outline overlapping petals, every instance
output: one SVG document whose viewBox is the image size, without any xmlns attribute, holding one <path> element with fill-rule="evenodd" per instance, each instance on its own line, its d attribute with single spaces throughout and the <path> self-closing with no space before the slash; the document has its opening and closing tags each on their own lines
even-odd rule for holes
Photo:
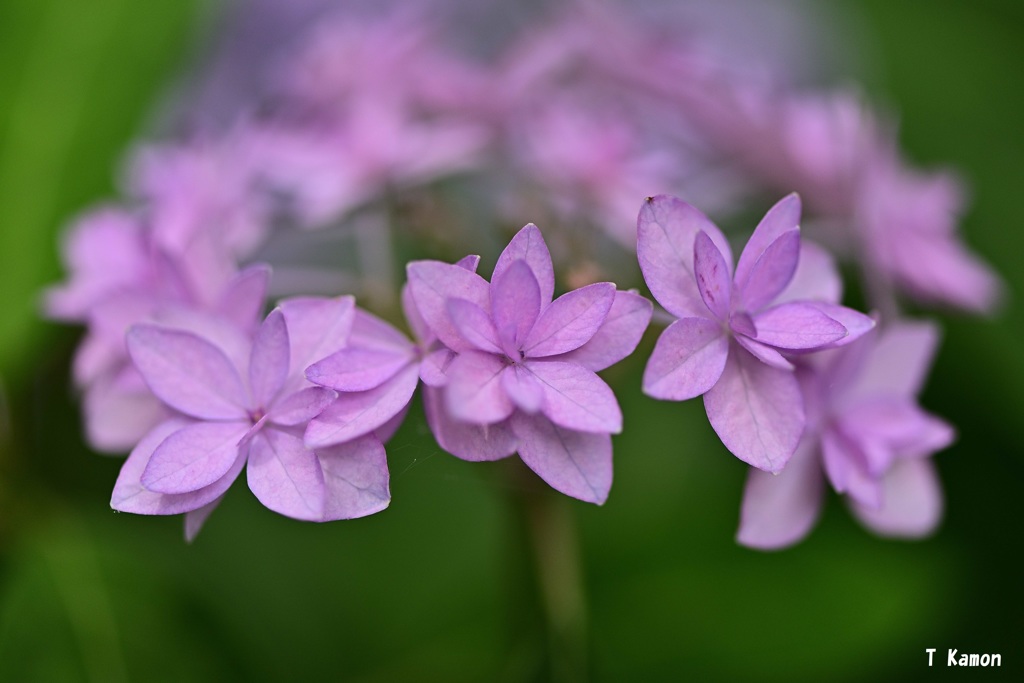
<svg viewBox="0 0 1024 683">
<path fill-rule="evenodd" d="M 414 345 L 390 325 L 363 310 L 357 310 L 353 319 L 352 332 L 347 346 L 310 365 L 304 374 L 309 381 L 336 390 L 339 396 L 328 408 L 310 422 L 305 434 L 306 446 L 317 448 L 337 445 L 382 429 L 406 409 L 419 382 L 420 355 Z"/>
<path fill-rule="evenodd" d="M 935 528 L 942 514 L 942 493 L 929 456 L 949 445 L 955 437 L 951 426 L 920 408 L 916 399 L 937 345 L 937 332 L 931 324 L 900 321 L 873 332 L 851 346 L 803 360 L 798 371 L 802 393 L 815 408 L 796 454 L 784 472 L 775 477 L 752 469 L 745 492 L 738 539 L 744 545 L 770 550 L 797 542 L 811 530 L 821 508 L 825 481 L 848 499 L 853 513 L 867 526 L 880 535 L 911 538 L 925 536 Z"/>
<path fill-rule="evenodd" d="M 805 423 L 801 397 L 789 355 L 848 344 L 873 326 L 871 319 L 828 299 L 837 280 L 817 255 L 810 257 L 806 273 L 800 273 L 800 200 L 792 194 L 775 205 L 760 222 L 745 247 L 733 272 L 729 247 L 721 231 L 697 209 L 676 198 L 661 196 L 646 200 L 638 218 L 638 255 L 643 275 L 656 299 L 677 318 L 659 338 L 644 374 L 644 391 L 653 397 L 668 400 L 685 400 L 702 394 L 710 422 L 728 449 L 747 463 L 770 472 L 780 472 L 795 450 Z M 826 292 L 826 299 L 785 299 L 800 290 L 812 292 L 817 289 Z M 811 280 L 818 276 L 824 280 L 820 286 Z"/>
<path fill-rule="evenodd" d="M 389 503 L 387 467 L 379 439 L 361 434 L 322 451 L 305 447 L 302 434 L 308 423 L 330 407 L 338 395 L 334 391 L 308 382 L 302 374 L 309 361 L 337 351 L 347 343 L 355 314 L 351 297 L 332 299 L 303 298 L 284 301 L 269 314 L 252 338 L 228 327 L 214 340 L 188 330 L 150 324 L 135 325 L 128 333 L 127 346 L 133 362 L 153 394 L 179 415 L 158 425 L 134 448 L 118 479 L 110 504 L 116 509 L 143 514 L 197 513 L 187 521 L 187 534 L 192 538 L 216 503 L 245 466 L 250 489 L 267 508 L 296 519 L 320 521 L 361 516 L 382 510 Z"/>
<path fill-rule="evenodd" d="M 259 58 L 226 45 L 211 81 L 198 80 L 185 119 L 167 130 L 192 130 L 188 138 L 138 145 L 123 172 L 127 202 L 94 210 L 77 219 L 62 245 L 68 278 L 43 298 L 48 317 L 87 326 L 72 369 L 92 447 L 117 454 L 131 451 L 111 500 L 115 508 L 148 514 L 186 514 L 187 536 L 193 537 L 243 469 L 257 499 L 285 516 L 313 520 L 349 518 L 380 510 L 390 497 L 382 442 L 396 432 L 419 386 L 427 421 L 440 447 L 468 461 L 491 461 L 515 454 L 559 492 L 602 503 L 612 482 L 612 436 L 624 427 L 615 393 L 598 373 L 631 354 L 653 315 L 648 299 L 605 282 L 635 247 L 643 277 L 668 322 L 645 367 L 642 389 L 656 399 L 679 401 L 702 396 L 710 423 L 729 451 L 756 468 L 744 504 L 740 542 L 766 548 L 789 544 L 807 533 L 817 516 L 825 482 L 847 497 L 860 520 L 881 533 L 918 536 L 934 526 L 942 501 L 927 456 L 950 442 L 951 428 L 919 407 L 915 397 L 929 363 L 927 334 L 894 322 L 901 294 L 980 312 L 997 305 L 1004 285 L 956 234 L 964 193 L 952 173 L 918 173 L 900 157 L 889 126 L 849 93 L 799 93 L 776 86 L 792 79 L 741 64 L 740 52 L 689 39 L 674 45 L 635 13 L 577 3 L 540 15 L 508 9 L 526 31 L 503 31 L 487 46 L 447 40 L 442 11 L 366 12 L 323 5 L 323 11 L 268 8 Z M 562 232 L 551 241 L 559 271 L 538 228 L 528 224 L 507 244 L 488 279 L 477 272 L 480 259 L 411 262 L 400 300 L 412 338 L 348 298 L 288 298 L 266 318 L 268 300 L 303 292 L 359 292 L 385 312 L 395 301 L 394 260 L 424 236 L 431 249 L 493 243 L 480 224 L 505 225 L 523 215 L 542 216 Z M 741 215 L 762 192 L 798 189 L 827 241 L 865 274 L 862 290 L 879 313 L 869 317 L 841 305 L 842 282 L 829 253 L 801 238 L 801 200 L 794 193 L 770 208 L 735 260 L 726 235 L 696 207 L 664 194 L 645 201 L 634 232 L 628 219 L 642 196 L 684 188 L 715 214 Z M 253 91 L 229 81 L 242 65 Z M 305 32 L 282 43 L 277 24 Z M 683 21 L 687 14 L 660 10 L 650 15 Z"/>
<path fill-rule="evenodd" d="M 452 453 L 467 460 L 492 460 L 518 451 L 526 464 L 557 490 L 589 502 L 604 503 L 611 485 L 611 435 L 622 430 L 622 415 L 611 388 L 594 373 L 630 354 L 637 344 L 651 316 L 651 305 L 636 294 L 617 291 L 612 283 L 596 283 L 553 298 L 555 282 L 550 254 L 539 230 L 530 223 L 517 234 L 499 257 L 490 284 L 470 268 L 429 261 L 409 264 L 409 296 L 418 319 L 448 351 L 442 381 L 425 397 L 428 419 L 440 444 Z"/>
</svg>

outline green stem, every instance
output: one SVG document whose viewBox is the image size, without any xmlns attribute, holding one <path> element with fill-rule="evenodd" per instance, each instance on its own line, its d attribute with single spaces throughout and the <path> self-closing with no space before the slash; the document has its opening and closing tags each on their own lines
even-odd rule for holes
<svg viewBox="0 0 1024 683">
<path fill-rule="evenodd" d="M 547 680 L 559 683 L 575 683 L 587 680 L 587 628 L 588 624 L 579 539 L 571 502 L 563 496 L 546 489 L 538 491 L 535 475 L 520 464 L 523 486 L 513 490 L 514 502 L 517 509 L 534 579 L 532 583 L 542 616 L 546 649 Z"/>
<path fill-rule="evenodd" d="M 535 566 L 547 627 L 551 681 L 583 681 L 587 679 L 586 664 L 587 620 L 579 546 L 574 517 L 568 501 L 556 495 L 536 495 L 527 500 L 528 531 L 532 541 Z"/>
</svg>

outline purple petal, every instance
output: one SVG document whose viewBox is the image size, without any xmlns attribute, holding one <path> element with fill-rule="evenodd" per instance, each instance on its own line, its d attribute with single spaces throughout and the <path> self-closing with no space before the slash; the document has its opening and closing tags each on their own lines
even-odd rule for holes
<svg viewBox="0 0 1024 683">
<path fill-rule="evenodd" d="M 540 316 L 525 340 L 523 350 L 530 357 L 546 357 L 573 351 L 591 340 L 604 323 L 615 299 L 615 286 L 610 283 L 595 283 L 570 292 L 556 299 Z"/>
<path fill-rule="evenodd" d="M 778 348 L 800 350 L 816 349 L 844 338 L 848 333 L 844 326 L 819 310 L 816 304 L 802 302 L 790 302 L 769 308 L 753 316 L 754 323 L 757 331 L 756 341 Z"/>
<path fill-rule="evenodd" d="M 802 397 L 794 373 L 766 365 L 744 350 L 734 346 L 730 350 L 728 359 L 720 379 L 704 396 L 705 409 L 712 426 L 726 447 L 740 459 L 757 468 L 774 473 L 781 471 L 797 447 L 805 425 Z"/>
<path fill-rule="evenodd" d="M 729 318 L 729 326 L 731 330 L 739 336 L 755 337 L 757 333 L 752 317 L 747 313 L 740 311 L 736 311 L 731 314 Z"/>
<path fill-rule="evenodd" d="M 285 392 L 296 391 L 306 384 L 304 372 L 309 365 L 324 358 L 346 346 L 354 321 L 354 299 L 350 295 L 335 298 L 297 297 L 282 300 L 279 305 L 287 324 L 290 348 L 289 379 L 285 387 Z"/>
<path fill-rule="evenodd" d="M 389 348 L 348 347 L 340 350 L 306 368 L 306 378 L 312 383 L 331 388 L 341 392 L 355 392 L 368 390 L 379 386 L 392 377 L 404 367 L 415 360 L 410 350 L 396 352 Z"/>
<path fill-rule="evenodd" d="M 798 264 L 790 282 L 786 287 L 775 299 L 772 303 L 780 303 L 799 300 L 813 300 L 836 304 L 842 299 L 843 283 L 833 258 L 824 248 L 806 239 L 802 239 Z"/>
<path fill-rule="evenodd" d="M 838 348 L 849 344 L 855 341 L 874 328 L 876 324 L 875 319 L 848 307 L 819 301 L 801 301 L 793 303 L 811 306 L 841 325 L 847 330 L 847 335 L 833 342 L 813 350 Z"/>
<path fill-rule="evenodd" d="M 919 424 L 913 431 L 906 434 L 906 438 L 896 442 L 895 447 L 900 456 L 904 458 L 926 458 L 944 449 L 956 440 L 956 430 L 948 422 L 923 411 L 919 407 L 914 407 L 919 413 Z"/>
<path fill-rule="evenodd" d="M 874 477 L 879 477 L 886 472 L 896 457 L 926 457 L 948 446 L 954 441 L 955 431 L 949 424 L 921 409 L 912 398 L 889 395 L 862 402 L 845 411 L 839 421 L 844 434 L 855 435 L 866 457 L 868 470 Z M 864 444 L 876 446 L 870 448 Z"/>
<path fill-rule="evenodd" d="M 247 433 L 251 425 L 247 422 L 200 422 L 185 427 L 167 437 L 154 451 L 141 477 L 141 483 L 151 491 L 170 494 L 189 493 L 205 487 L 220 479 L 231 467 L 240 454 L 239 442 Z"/>
<path fill-rule="evenodd" d="M 393 377 L 374 389 L 361 392 L 343 393 L 316 417 L 310 421 L 305 433 L 305 442 L 308 447 L 317 449 L 349 441 L 370 433 L 384 425 L 403 410 L 410 401 L 418 382 L 418 367 L 411 363 Z"/>
<path fill-rule="evenodd" d="M 456 356 L 456 354 L 447 348 L 439 348 L 425 355 L 420 365 L 420 378 L 425 385 L 432 387 L 440 387 L 447 384 L 447 369 Z"/>
<path fill-rule="evenodd" d="M 454 420 L 444 408 L 444 398 L 440 389 L 426 388 L 423 394 L 424 408 L 429 426 L 438 444 L 446 451 L 464 460 L 471 461 L 491 461 L 507 457 L 516 451 L 518 442 L 512 430 L 509 420 L 491 424 L 479 425 Z"/>
<path fill-rule="evenodd" d="M 116 372 L 119 365 L 126 363 L 124 335 L 126 327 L 140 320 L 136 318 L 126 326 L 122 326 L 113 331 L 102 330 L 95 322 L 91 322 L 89 328 L 79 343 L 73 359 L 72 376 L 75 385 L 81 387 L 87 386 L 102 377 L 105 373 Z M 148 393 L 148 389 L 142 381 L 144 391 Z"/>
<path fill-rule="evenodd" d="M 636 348 L 651 319 L 653 306 L 649 300 L 631 291 L 616 291 L 614 300 L 604 322 L 592 338 L 580 348 L 550 359 L 576 363 L 596 372 L 603 370 L 630 355 Z"/>
<path fill-rule="evenodd" d="M 104 298 L 120 288 L 135 286 L 147 277 L 147 233 L 142 228 L 140 218 L 132 212 L 122 208 L 101 207 L 79 217 L 62 238 L 61 251 L 71 280 L 45 292 L 44 307 L 46 315 L 69 321 L 84 321 L 93 307 Z"/>
<path fill-rule="evenodd" d="M 594 373 L 576 364 L 553 361 L 533 361 L 525 364 L 527 368 L 534 373 L 544 389 L 543 413 L 557 425 L 569 430 L 597 433 L 619 433 L 622 428 L 622 414 L 614 394 L 608 385 Z"/>
<path fill-rule="evenodd" d="M 220 503 L 224 496 L 223 495 L 197 509 L 186 512 L 184 518 L 184 536 L 186 543 L 192 543 L 205 524 L 206 521 Z"/>
<path fill-rule="evenodd" d="M 214 314 L 192 308 L 172 307 L 168 306 L 150 316 L 152 322 L 167 329 L 173 329 L 180 332 L 189 332 L 218 348 L 226 356 L 241 380 L 248 377 L 248 369 L 253 343 L 253 334 L 242 330 L 228 319 L 219 314 Z"/>
<path fill-rule="evenodd" d="M 288 376 L 290 352 L 289 338 L 284 316 L 279 309 L 274 309 L 260 327 L 253 344 L 249 365 L 249 378 L 252 395 L 255 405 L 266 408 L 272 404 Z"/>
<path fill-rule="evenodd" d="M 737 540 L 741 545 L 764 550 L 779 549 L 796 543 L 805 537 L 817 521 L 823 501 L 824 479 L 818 461 L 816 440 L 804 438 L 783 471 L 776 475 L 756 469 L 750 469 L 745 488 Z"/>
<path fill-rule="evenodd" d="M 165 403 L 183 413 L 203 419 L 226 420 L 246 417 L 246 392 L 235 368 L 223 352 L 205 340 L 191 333 L 167 329 L 150 325 L 136 325 L 129 330 L 126 337 L 127 348 L 137 368 L 154 394 Z"/>
<path fill-rule="evenodd" d="M 917 321 L 896 321 L 877 331 L 868 358 L 847 394 L 852 397 L 891 394 L 908 397 L 916 396 L 920 391 L 929 372 L 939 341 L 939 330 L 933 323 Z"/>
<path fill-rule="evenodd" d="M 348 340 L 348 346 L 362 347 L 374 349 L 387 349 L 397 354 L 411 353 L 414 346 L 405 335 L 386 322 L 374 315 L 360 308 L 356 307 L 354 311 L 352 328 Z"/>
<path fill-rule="evenodd" d="M 520 409 L 530 414 L 538 412 L 542 407 L 544 395 L 544 389 L 534 374 L 521 365 L 513 365 L 505 368 L 501 376 L 502 387 L 511 400 Z"/>
<path fill-rule="evenodd" d="M 172 419 L 156 427 L 137 445 L 123 465 L 114 488 L 110 504 L 114 510 L 139 514 L 162 515 L 178 514 L 201 508 L 224 494 L 238 475 L 245 463 L 245 455 L 240 455 L 226 474 L 213 484 L 195 492 L 175 495 L 162 494 L 147 490 L 141 483 L 141 476 L 155 449 L 168 437 L 189 424 L 185 420 Z"/>
<path fill-rule="evenodd" d="M 884 253 L 876 259 L 883 258 L 885 267 L 907 291 L 922 301 L 946 303 L 978 313 L 992 313 L 1005 299 L 1005 284 L 987 264 L 964 247 L 955 237 L 928 230 L 919 233 L 905 229 L 874 248 Z"/>
<path fill-rule="evenodd" d="M 277 402 L 269 412 L 267 416 L 269 421 L 277 425 L 290 426 L 302 425 L 318 415 L 337 398 L 338 394 L 333 390 L 318 386 L 305 388 L 290 395 Z"/>
<path fill-rule="evenodd" d="M 931 462 L 924 460 L 905 460 L 897 463 L 887 474 L 882 482 L 882 501 L 880 507 L 874 508 L 861 505 L 854 500 L 850 509 L 864 525 L 879 535 L 900 538 L 920 538 L 931 534 L 941 521 L 944 504 L 941 485 Z"/>
<path fill-rule="evenodd" d="M 536 322 L 542 306 L 541 292 L 536 278 L 526 261 L 520 259 L 509 264 L 492 282 L 490 298 L 491 309 L 496 330 L 505 354 L 512 358 L 518 358 L 519 351 Z"/>
<path fill-rule="evenodd" d="M 445 407 L 453 419 L 476 424 L 488 424 L 504 420 L 513 412 L 514 406 L 502 386 L 501 373 L 507 367 L 505 361 L 499 356 L 476 351 L 460 353 L 452 362 L 447 373 L 448 381 L 445 391 Z"/>
<path fill-rule="evenodd" d="M 327 521 L 358 518 L 373 514 L 387 508 L 390 502 L 389 477 L 384 447 L 376 437 L 367 436 L 354 441 L 315 451 L 323 474 L 326 496 L 322 520 Z"/>
<path fill-rule="evenodd" d="M 760 361 L 772 367 L 787 371 L 792 371 L 795 366 L 777 350 L 743 335 L 739 334 L 734 336 L 735 341 Z"/>
<path fill-rule="evenodd" d="M 784 233 L 799 228 L 801 205 L 799 196 L 794 193 L 785 197 L 773 206 L 758 224 L 740 255 L 734 280 L 738 289 L 745 289 L 755 265 L 769 247 Z"/>
<path fill-rule="evenodd" d="M 411 404 L 411 400 L 387 422 L 373 430 L 371 435 L 382 443 L 388 442 L 395 434 L 402 425 L 408 413 Z"/>
<path fill-rule="evenodd" d="M 445 345 L 456 352 L 474 348 L 460 336 L 449 317 L 446 302 L 452 298 L 466 299 L 489 311 L 490 285 L 481 277 L 475 273 L 458 266 L 435 261 L 414 261 L 407 265 L 408 286 L 416 310 L 426 326 Z"/>
<path fill-rule="evenodd" d="M 326 496 L 324 476 L 316 455 L 304 446 L 301 438 L 273 428 L 264 430 L 253 439 L 247 466 L 247 477 L 249 488 L 265 507 L 286 516 L 301 520 L 318 521 L 323 518 Z"/>
<path fill-rule="evenodd" d="M 468 255 L 456 261 L 454 265 L 473 272 L 477 272 L 480 261 L 480 255 Z"/>
<path fill-rule="evenodd" d="M 436 339 L 436 336 L 421 315 L 413 297 L 410 285 L 407 282 L 402 288 L 400 297 L 401 301 L 402 310 L 409 328 L 412 332 L 415 339 L 422 344 L 427 345 Z"/>
<path fill-rule="evenodd" d="M 717 318 L 723 321 L 728 319 L 730 310 L 731 292 L 732 283 L 728 264 L 707 233 L 700 231 L 695 238 L 694 247 L 694 271 L 699 293 L 708 310 Z"/>
<path fill-rule="evenodd" d="M 538 228 L 533 223 L 525 225 L 513 238 L 500 255 L 493 272 L 491 280 L 495 283 L 517 259 L 525 261 L 537 282 L 539 287 L 541 308 L 552 301 L 554 290 L 554 275 L 551 257 L 545 242 Z"/>
<path fill-rule="evenodd" d="M 703 394 L 717 382 L 723 371 L 729 351 L 729 337 L 724 334 L 718 322 L 704 318 L 684 318 L 674 322 L 666 328 L 659 338 L 646 367 L 643 378 L 643 392 L 652 397 L 663 400 L 686 400 Z"/>
<path fill-rule="evenodd" d="M 870 475 L 868 471 L 867 457 L 857 442 L 849 438 L 847 434 L 833 428 L 828 428 L 821 434 L 821 448 L 825 473 L 836 492 L 848 494 L 851 499 L 865 506 L 877 509 L 881 504 L 881 483 L 879 479 Z"/>
<path fill-rule="evenodd" d="M 227 285 L 225 290 L 221 295 L 216 311 L 226 317 L 242 330 L 252 330 L 262 317 L 271 270 L 265 264 L 258 264 L 249 267 L 236 275 Z"/>
<path fill-rule="evenodd" d="M 448 299 L 447 306 L 450 319 L 460 336 L 477 350 L 492 353 L 502 353 L 501 347 L 496 330 L 489 314 L 476 304 L 464 299 Z"/>
<path fill-rule="evenodd" d="M 796 270 L 800 252 L 800 230 L 791 230 L 784 233 L 771 243 L 749 270 L 747 277 L 742 283 L 738 278 L 736 285 L 742 308 L 750 312 L 757 311 L 777 297 L 791 281 Z"/>
<path fill-rule="evenodd" d="M 131 451 L 121 469 L 112 494 L 111 503 L 112 509 L 141 514 L 161 514 L 159 504 L 163 496 L 146 490 L 141 483 L 141 476 L 154 451 L 170 435 L 194 423 L 181 418 L 175 417 L 160 423 L 147 433 Z"/>
<path fill-rule="evenodd" d="M 139 388 L 125 389 L 113 378 L 104 377 L 90 385 L 83 395 L 82 404 L 86 434 L 89 444 L 93 449 L 107 453 L 123 453 L 131 451 L 143 436 L 171 413 L 144 385 Z M 134 367 L 128 366 L 127 370 L 137 375 Z"/>
<path fill-rule="evenodd" d="M 638 217 L 637 255 L 643 276 L 654 297 L 671 313 L 679 318 L 699 316 L 707 309 L 697 288 L 693 262 L 695 237 L 701 231 L 705 232 L 718 248 L 728 266 L 731 262 L 731 251 L 723 234 L 704 214 L 681 200 L 664 194 L 645 200 Z"/>
<path fill-rule="evenodd" d="M 519 440 L 519 454 L 524 463 L 553 488 L 575 498 L 600 505 L 606 501 L 612 481 L 612 448 L 610 436 L 606 433 L 586 433 L 562 428 L 540 415 L 529 416 L 518 412 L 513 420 L 513 428 Z"/>
<path fill-rule="evenodd" d="M 164 243 L 157 248 L 158 280 L 165 280 L 174 277 L 180 279 L 181 286 L 193 297 L 202 308 L 209 310 L 214 309 L 220 303 L 219 294 L 223 292 L 237 272 L 237 261 L 225 250 L 217 230 L 195 231 L 187 246 L 183 244 L 181 248 Z M 157 242 L 163 242 L 160 235 L 155 235 Z M 150 224 L 157 233 L 155 224 Z M 250 322 L 258 322 L 258 317 Z"/>
</svg>

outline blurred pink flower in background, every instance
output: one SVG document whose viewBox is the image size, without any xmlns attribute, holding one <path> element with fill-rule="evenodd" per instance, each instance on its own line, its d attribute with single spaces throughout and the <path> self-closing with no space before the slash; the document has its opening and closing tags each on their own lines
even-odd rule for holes
<svg viewBox="0 0 1024 683">
<path fill-rule="evenodd" d="M 929 370 L 938 341 L 937 329 L 929 323 L 896 321 L 883 329 L 874 331 L 847 348 L 808 357 L 797 371 L 808 408 L 808 428 L 788 468 L 776 477 L 752 470 L 747 480 L 738 541 L 752 547 L 771 549 L 790 545 L 802 539 L 815 523 L 822 505 L 825 481 L 848 499 L 852 511 L 868 527 L 880 535 L 913 538 L 929 534 L 939 522 L 943 508 L 941 487 L 929 457 L 950 445 L 955 435 L 950 425 L 920 408 L 916 400 Z"/>
</svg>

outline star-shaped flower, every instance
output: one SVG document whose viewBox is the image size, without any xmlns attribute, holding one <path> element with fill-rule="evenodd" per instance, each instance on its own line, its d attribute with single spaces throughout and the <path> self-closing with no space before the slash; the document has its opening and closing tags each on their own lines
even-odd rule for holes
<svg viewBox="0 0 1024 683">
<path fill-rule="evenodd" d="M 794 281 L 803 287 L 804 277 L 796 278 L 801 249 L 799 226 L 800 200 L 794 193 L 777 203 L 760 222 L 743 251 L 733 274 L 730 248 L 722 232 L 697 209 L 674 197 L 653 197 L 644 204 L 638 218 L 638 255 L 641 269 L 654 297 L 677 319 L 661 334 L 644 374 L 644 393 L 664 400 L 686 400 L 702 394 L 709 420 L 727 448 L 743 461 L 770 472 L 780 472 L 797 446 L 805 421 L 803 403 L 791 362 L 783 355 L 839 346 L 850 342 L 875 324 L 869 317 L 824 299 L 795 299 L 788 289 Z"/>
<path fill-rule="evenodd" d="M 133 361 L 154 394 L 180 415 L 153 429 L 128 457 L 115 486 L 111 504 L 117 510 L 146 514 L 190 513 L 185 526 L 190 537 L 198 531 L 198 526 L 246 465 L 249 488 L 267 508 L 297 519 L 322 521 L 363 516 L 383 509 L 389 502 L 388 477 L 382 445 L 372 435 L 328 449 L 308 450 L 302 442 L 305 425 L 337 397 L 334 391 L 307 383 L 302 370 L 345 343 L 352 325 L 353 303 L 349 296 L 331 300 L 306 298 L 286 300 L 267 317 L 252 340 L 226 326 L 216 340 L 199 336 L 193 332 L 146 324 L 134 326 L 127 335 L 127 345 Z"/>
<path fill-rule="evenodd" d="M 611 484 L 611 434 L 621 431 L 622 415 L 612 390 L 595 373 L 628 355 L 634 349 L 650 317 L 650 304 L 635 294 L 617 291 L 612 283 L 595 283 L 553 299 L 554 273 L 550 255 L 538 228 L 530 223 L 517 234 L 499 257 L 490 284 L 469 268 L 433 261 L 412 262 L 408 267 L 410 295 L 421 322 L 452 355 L 445 370 L 440 404 L 427 407 L 440 442 L 455 444 L 454 454 L 473 460 L 503 458 L 517 449 L 524 462 L 556 489 L 586 501 L 603 503 Z M 499 448 L 487 433 L 493 429 L 501 434 Z M 473 450 L 474 443 L 483 446 L 483 452 Z"/>
</svg>

